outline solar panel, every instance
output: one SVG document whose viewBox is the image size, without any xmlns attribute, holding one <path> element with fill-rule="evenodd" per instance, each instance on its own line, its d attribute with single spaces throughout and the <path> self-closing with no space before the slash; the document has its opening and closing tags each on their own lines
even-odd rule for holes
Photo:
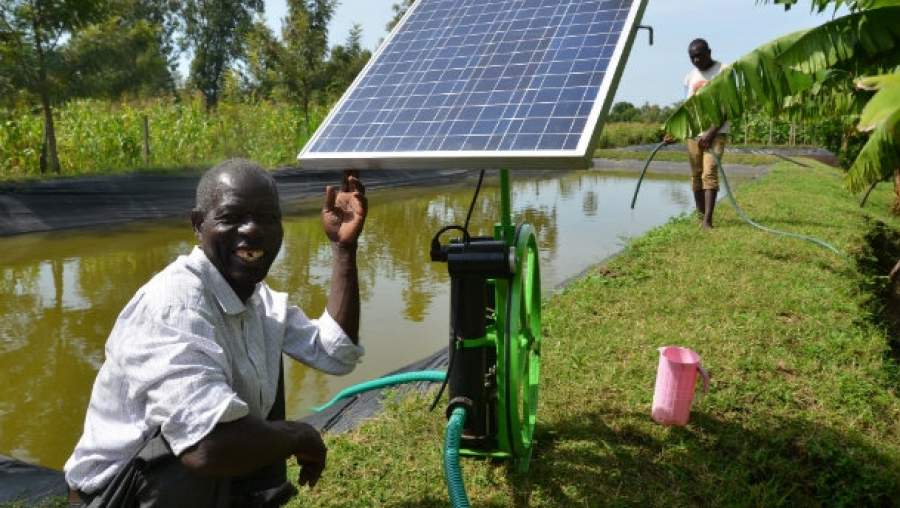
<svg viewBox="0 0 900 508">
<path fill-rule="evenodd" d="M 387 169 L 482 168 L 486 169 L 549 168 L 571 169 L 588 165 L 593 146 L 611 102 L 647 0 L 417 0 L 340 100 L 298 157 L 305 169 Z"/>
</svg>

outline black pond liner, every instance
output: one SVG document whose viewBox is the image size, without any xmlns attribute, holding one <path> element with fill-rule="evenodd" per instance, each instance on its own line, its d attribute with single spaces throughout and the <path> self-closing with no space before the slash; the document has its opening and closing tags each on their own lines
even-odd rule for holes
<svg viewBox="0 0 900 508">
<path fill-rule="evenodd" d="M 134 221 L 179 217 L 187 219 L 194 202 L 195 189 L 201 173 L 182 173 L 178 174 L 135 174 L 111 176 L 66 178 L 38 182 L 0 183 L 0 236 L 74 228 L 126 223 Z M 292 168 L 273 170 L 284 210 L 289 213 L 308 203 L 318 206 L 326 185 L 339 185 L 342 177 L 342 171 L 309 171 Z M 419 171 L 389 171 L 367 170 L 360 176 L 367 189 L 421 185 L 437 185 L 465 181 L 467 176 L 477 176 L 477 172 L 461 170 Z"/>
<path fill-rule="evenodd" d="M 0 503 L 8 503 L 16 501 L 29 506 L 49 497 L 66 496 L 67 489 L 62 472 L 30 464 L 8 457 L 0 455 Z"/>
</svg>

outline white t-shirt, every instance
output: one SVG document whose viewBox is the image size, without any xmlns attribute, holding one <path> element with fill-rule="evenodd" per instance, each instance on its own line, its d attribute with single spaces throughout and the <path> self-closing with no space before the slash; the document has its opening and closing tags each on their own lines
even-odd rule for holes
<svg viewBox="0 0 900 508">
<path fill-rule="evenodd" d="M 723 66 L 720 62 L 716 61 L 712 66 L 704 71 L 701 71 L 695 67 L 684 77 L 684 84 L 686 91 L 686 98 L 690 98 L 702 88 L 717 75 L 721 72 Z M 719 133 L 724 134 L 729 133 L 729 123 L 727 122 L 719 129 Z"/>
</svg>

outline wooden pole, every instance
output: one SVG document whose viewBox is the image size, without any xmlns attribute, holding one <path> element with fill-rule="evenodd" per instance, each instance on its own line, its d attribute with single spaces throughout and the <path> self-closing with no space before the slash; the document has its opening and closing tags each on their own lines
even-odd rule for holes
<svg viewBox="0 0 900 508">
<path fill-rule="evenodd" d="M 744 138 L 744 144 L 749 144 L 750 142 L 750 117 L 749 115 L 745 115 Z"/>
<path fill-rule="evenodd" d="M 149 120 L 147 115 L 142 115 L 143 125 L 143 161 L 145 166 L 150 166 L 150 155 L 149 132 Z"/>
</svg>

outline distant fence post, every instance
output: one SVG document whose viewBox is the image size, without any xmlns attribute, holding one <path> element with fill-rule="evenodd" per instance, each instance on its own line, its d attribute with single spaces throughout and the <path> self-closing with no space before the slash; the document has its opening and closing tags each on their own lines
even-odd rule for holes
<svg viewBox="0 0 900 508">
<path fill-rule="evenodd" d="M 750 144 L 750 117 L 749 115 L 745 115 L 744 134 L 744 144 Z"/>
<path fill-rule="evenodd" d="M 791 146 L 795 146 L 796 144 L 796 125 L 793 121 L 790 125 L 789 138 L 789 145 Z"/>
<path fill-rule="evenodd" d="M 149 120 L 147 114 L 142 115 L 143 135 L 143 161 L 145 166 L 149 166 L 150 162 L 150 155 L 149 132 Z"/>
</svg>

